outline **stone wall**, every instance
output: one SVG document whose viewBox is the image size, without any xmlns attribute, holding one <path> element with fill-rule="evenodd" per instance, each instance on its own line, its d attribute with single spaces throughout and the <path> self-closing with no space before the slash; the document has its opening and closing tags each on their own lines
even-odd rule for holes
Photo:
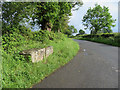
<svg viewBox="0 0 120 90">
<path fill-rule="evenodd" d="M 50 46 L 46 48 L 45 49 L 45 56 L 47 57 L 51 54 L 53 53 L 53 48 L 54 47 Z"/>
<path fill-rule="evenodd" d="M 25 50 L 19 53 L 22 55 L 27 56 L 25 55 L 30 55 L 31 57 L 31 59 L 33 63 L 41 61 L 45 58 L 49 56 L 49 55 L 53 53 L 53 48 L 54 47 L 50 46 L 49 47 L 41 49 L 35 49 Z"/>
</svg>

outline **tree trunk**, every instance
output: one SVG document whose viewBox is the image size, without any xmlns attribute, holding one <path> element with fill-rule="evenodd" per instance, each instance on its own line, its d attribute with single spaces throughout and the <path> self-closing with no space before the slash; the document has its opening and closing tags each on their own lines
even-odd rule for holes
<svg viewBox="0 0 120 90">
<path fill-rule="evenodd" d="M 51 27 L 50 23 L 44 23 L 43 25 L 42 23 L 41 29 L 44 30 L 49 30 L 47 31 L 51 32 Z"/>
</svg>

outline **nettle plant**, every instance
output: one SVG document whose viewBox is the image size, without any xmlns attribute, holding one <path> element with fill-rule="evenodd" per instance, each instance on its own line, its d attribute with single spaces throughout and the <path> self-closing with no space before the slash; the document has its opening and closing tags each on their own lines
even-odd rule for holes
<svg viewBox="0 0 120 90">
<path fill-rule="evenodd" d="M 2 38 L 2 45 L 5 51 L 6 50 L 7 50 L 11 48 L 11 49 L 17 46 L 19 46 L 25 43 L 26 43 L 25 38 L 21 35 L 15 32 L 12 33 L 14 34 L 7 34 L 9 35 L 5 34 L 3 35 Z"/>
</svg>

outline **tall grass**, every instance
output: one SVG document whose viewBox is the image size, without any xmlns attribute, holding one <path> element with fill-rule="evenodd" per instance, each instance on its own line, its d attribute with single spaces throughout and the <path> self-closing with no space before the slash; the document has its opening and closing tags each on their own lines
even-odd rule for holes
<svg viewBox="0 0 120 90">
<path fill-rule="evenodd" d="M 59 39 L 52 41 L 50 41 L 46 44 L 40 42 L 34 41 L 30 41 L 26 44 L 21 45 L 17 47 L 14 49 L 8 50 L 12 52 L 9 52 L 9 54 L 6 50 L 5 52 L 2 48 L 2 65 L 3 69 L 2 74 L 3 78 L 2 83 L 3 88 L 30 88 L 32 85 L 37 83 L 44 79 L 46 77 L 53 72 L 58 68 L 64 65 L 74 57 L 79 49 L 79 45 L 75 42 L 72 40 L 65 37 L 65 39 L 64 40 L 60 39 L 59 41 Z M 45 47 L 47 46 L 53 46 L 54 52 L 54 53 L 47 58 L 45 59 L 41 62 L 41 61 L 37 63 L 32 63 L 30 60 L 30 58 L 26 59 L 21 55 L 19 55 L 19 52 L 22 50 L 33 48 L 40 47 Z"/>
<path fill-rule="evenodd" d="M 113 33 L 113 36 L 109 36 L 109 34 L 105 34 L 110 37 L 106 37 L 106 38 L 101 36 L 97 37 L 93 37 L 89 38 L 91 37 L 87 38 L 89 37 L 84 37 L 84 35 L 75 37 L 75 39 L 84 40 L 86 40 L 96 42 L 110 45 L 120 47 L 120 33 Z M 101 35 L 102 35 L 102 34 L 101 33 Z M 86 36 L 87 36 L 87 35 L 86 34 Z M 89 34 L 89 36 L 90 36 L 90 35 Z"/>
<path fill-rule="evenodd" d="M 0 90 L 2 89 L 2 55 L 1 57 L 2 51 L 1 52 L 2 49 L 2 44 L 1 46 L 2 37 L 0 37 Z"/>
</svg>

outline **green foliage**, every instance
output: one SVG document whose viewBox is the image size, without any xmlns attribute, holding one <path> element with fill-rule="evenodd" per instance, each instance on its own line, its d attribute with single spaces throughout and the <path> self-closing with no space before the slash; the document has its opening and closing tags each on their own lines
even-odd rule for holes
<svg viewBox="0 0 120 90">
<path fill-rule="evenodd" d="M 2 77 L 2 84 L 3 88 L 29 88 L 29 87 L 43 79 L 54 71 L 61 66 L 65 64 L 75 56 L 79 48 L 78 44 L 72 40 L 67 38 L 67 36 L 61 33 L 60 32 L 63 32 L 67 27 L 68 29 L 68 16 L 71 15 L 71 9 L 77 5 L 81 5 L 81 3 L 75 2 L 77 3 L 67 2 L 17 2 L 4 2 L 2 8 L 3 17 L 2 20 L 2 31 L 3 35 L 0 39 L 2 39 Z M 31 62 L 31 58 L 30 56 L 24 57 L 25 56 L 19 54 L 21 51 L 36 48 L 43 48 L 48 46 L 53 46 L 54 50 L 54 53 L 42 62 L 34 63 Z M 28 22 L 31 22 L 29 24 L 33 25 L 37 23 L 44 30 L 35 31 L 37 32 L 32 32 L 30 29 L 20 25 L 20 22 L 24 23 L 23 22 L 25 18 Z M 52 27 L 56 28 L 53 30 L 54 32 L 50 32 L 46 30 L 49 29 L 53 28 Z M 76 30 L 73 30 L 73 28 L 68 31 L 76 32 Z M 60 27 L 60 31 L 58 34 L 56 31 L 59 31 L 59 27 Z M 62 26 L 63 23 L 63 28 Z"/>
<path fill-rule="evenodd" d="M 70 34 L 69 38 L 75 38 L 77 36 L 71 35 Z"/>
<path fill-rule="evenodd" d="M 57 19 L 56 20 L 53 26 L 52 31 L 57 32 L 63 32 L 63 33 L 68 29 L 69 17 L 66 15 L 64 15 L 62 16 Z M 61 9 L 61 11 L 62 11 L 62 10 Z"/>
<path fill-rule="evenodd" d="M 65 38 L 66 36 L 61 33 L 58 33 L 50 32 L 46 30 L 39 30 L 41 31 L 31 32 L 33 33 L 33 37 L 32 40 L 39 41 L 43 43 L 46 43 L 50 41 L 64 40 L 65 40 Z"/>
<path fill-rule="evenodd" d="M 56 19 L 60 10 L 59 7 L 58 2 L 37 2 L 36 5 L 36 9 L 37 9 L 33 17 L 33 19 L 37 19 L 37 23 L 40 25 L 41 23 L 41 29 L 43 30 L 47 30 L 48 27 L 52 28 L 50 27 L 52 27 L 55 20 L 55 17 Z"/>
<path fill-rule="evenodd" d="M 25 44 L 29 43 L 30 41 L 31 43 L 31 39 L 29 42 L 26 40 L 33 38 L 33 34 L 32 34 L 31 30 L 30 30 L 23 26 L 20 26 L 18 30 L 18 28 L 14 28 L 13 26 L 13 28 L 7 27 L 8 31 L 7 29 L 8 33 L 7 31 L 6 34 L 3 34 L 2 39 L 2 45 L 5 51 L 6 50 L 7 52 L 11 52 L 11 50 L 16 49 L 15 47 Z"/>
<path fill-rule="evenodd" d="M 19 26 L 20 22 L 25 23 L 25 20 L 30 24 L 34 26 L 36 24 L 41 27 L 42 30 L 47 30 L 51 31 L 51 29 L 55 31 L 58 31 L 60 28 L 60 31 L 65 30 L 65 28 L 67 24 L 65 19 L 70 17 L 67 17 L 73 14 L 71 14 L 71 10 L 73 7 L 74 9 L 76 5 L 79 6 L 78 8 L 84 3 L 80 2 L 75 2 L 77 3 L 69 2 L 4 2 L 2 6 L 2 17 L 3 15 L 2 22 L 3 33 L 4 35 L 7 31 L 8 33 L 8 29 L 6 29 L 6 26 L 12 27 L 16 27 L 17 28 Z M 63 22 L 64 24 L 62 28 L 62 26 Z"/>
<path fill-rule="evenodd" d="M 19 46 L 25 43 L 26 43 L 26 42 L 25 38 L 21 35 L 15 32 L 12 33 L 14 34 L 10 34 L 6 35 L 8 34 L 2 36 L 2 45 L 4 49 L 5 50 L 6 50 L 10 52 L 9 50 L 17 46 Z"/>
<path fill-rule="evenodd" d="M 29 18 L 30 12 L 32 10 L 29 6 L 31 5 L 32 9 L 33 8 L 32 4 L 28 2 L 3 2 L 2 7 L 2 28 L 6 28 L 7 27 L 5 26 L 14 27 L 12 26 L 17 27 L 18 26 L 20 21 L 24 19 L 22 18 Z M 3 31 L 3 33 L 5 33 L 4 29 Z M 5 31 L 6 30 L 8 29 L 5 29 Z"/>
<path fill-rule="evenodd" d="M 57 28 L 54 30 L 58 30 L 61 29 L 62 22 L 66 22 L 64 20 L 64 18 L 70 16 L 71 14 L 71 9 L 77 5 L 78 6 L 82 5 L 82 2 L 77 3 L 65 2 L 37 2 L 35 6 L 36 6 L 37 9 L 36 10 L 33 17 L 31 18 L 36 19 L 37 19 L 37 24 L 40 25 L 41 23 L 41 29 L 44 30 L 48 30 L 52 28 Z"/>
<path fill-rule="evenodd" d="M 85 34 L 85 30 L 84 32 L 81 28 L 79 31 L 79 35 L 81 35 Z"/>
<path fill-rule="evenodd" d="M 105 38 L 114 36 L 116 34 L 110 33 L 102 33 L 98 34 L 91 34 L 79 35 L 80 36 L 84 38 L 89 38 L 100 37 L 104 37 Z"/>
<path fill-rule="evenodd" d="M 2 89 L 2 55 L 1 57 L 2 51 L 2 44 L 1 46 L 2 40 L 2 36 L 0 36 L 0 89 Z"/>
<path fill-rule="evenodd" d="M 35 39 L 36 41 L 32 40 L 34 39 L 28 40 L 23 39 L 20 41 L 18 41 L 20 45 L 21 46 L 14 46 L 11 50 L 11 52 L 7 53 L 6 51 L 2 50 L 2 65 L 3 69 L 2 74 L 3 78 L 2 83 L 3 88 L 29 88 L 34 84 L 38 82 L 43 79 L 54 71 L 61 66 L 62 66 L 65 64 L 75 56 L 79 48 L 79 45 L 75 42 L 73 40 L 69 39 L 64 35 L 61 33 L 55 33 L 56 36 L 52 36 L 52 35 L 50 36 L 55 38 L 55 39 L 51 41 L 47 41 L 50 42 L 46 44 L 46 45 L 39 42 L 39 40 L 41 40 L 41 38 L 39 39 Z M 30 57 L 26 58 L 22 55 L 19 54 L 20 51 L 28 49 L 42 47 L 42 48 L 48 46 L 53 46 L 54 50 L 54 53 L 42 62 L 34 63 L 32 63 Z M 48 34 L 47 30 L 46 32 L 41 30 L 41 32 L 35 32 L 35 34 L 43 33 L 47 35 L 49 35 Z M 8 39 L 11 40 L 13 36 L 16 40 L 18 38 L 14 36 L 14 34 Z M 21 45 L 22 40 L 23 41 L 25 41 L 28 43 Z M 12 49 L 16 47 L 16 48 L 18 50 Z"/>
<path fill-rule="evenodd" d="M 33 38 L 33 34 L 31 30 L 32 29 L 27 28 L 24 26 L 19 26 L 18 29 L 19 33 L 23 36 L 30 39 Z"/>
<path fill-rule="evenodd" d="M 97 3 L 93 9 L 89 8 L 87 11 L 86 15 L 84 16 L 82 22 L 83 20 L 83 25 L 87 27 L 85 28 L 91 30 L 91 34 L 104 33 L 108 33 L 106 32 L 111 33 L 112 32 L 111 27 L 112 25 L 112 27 L 116 26 L 112 24 L 116 21 L 114 20 L 113 20 L 111 15 L 110 15 L 108 7 L 103 6 L 105 7 L 102 8 L 99 4 L 98 6 Z"/>
<path fill-rule="evenodd" d="M 104 34 L 100 34 L 92 35 L 94 34 L 90 35 L 92 34 L 84 35 L 80 35 L 75 37 L 75 39 L 86 40 L 97 42 L 106 44 L 120 47 L 120 33 L 102 33 Z"/>
<path fill-rule="evenodd" d="M 77 29 L 72 25 L 67 27 L 69 28 L 68 29 L 63 31 L 63 33 L 69 36 L 73 34 L 71 33 L 77 33 Z"/>
</svg>

